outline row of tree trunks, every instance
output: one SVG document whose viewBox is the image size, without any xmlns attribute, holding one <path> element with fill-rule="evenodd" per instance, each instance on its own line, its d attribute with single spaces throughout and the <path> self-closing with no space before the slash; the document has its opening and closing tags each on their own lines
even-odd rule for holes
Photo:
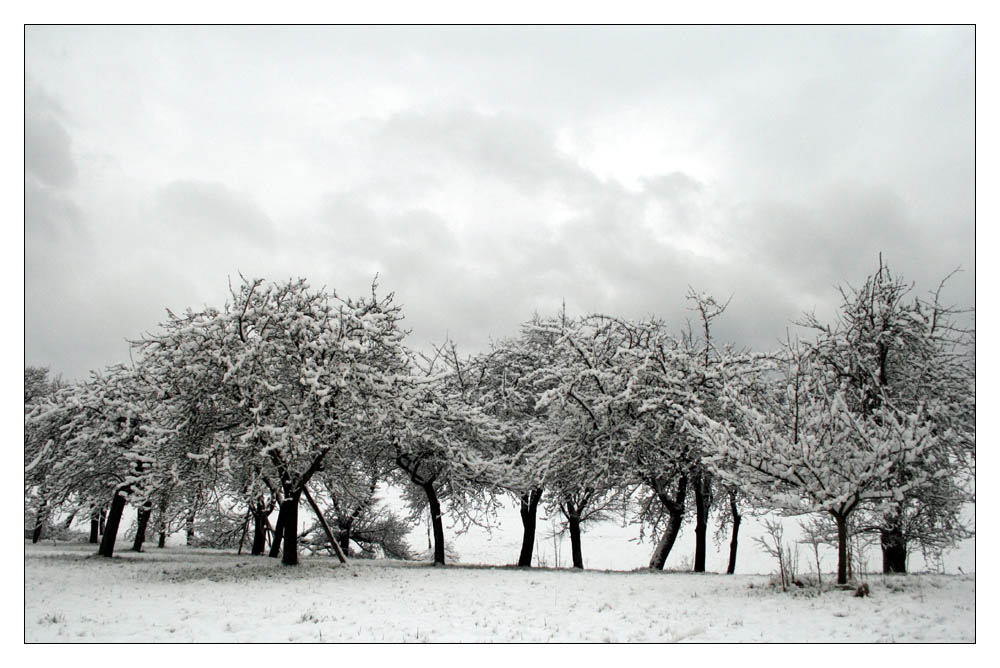
<svg viewBox="0 0 1000 668">
<path fill-rule="evenodd" d="M 537 508 L 542 495 L 542 489 L 533 489 L 528 493 L 522 494 L 520 498 L 520 514 L 523 526 L 523 539 L 518 561 L 518 567 L 531 567 L 537 522 Z"/>
</svg>

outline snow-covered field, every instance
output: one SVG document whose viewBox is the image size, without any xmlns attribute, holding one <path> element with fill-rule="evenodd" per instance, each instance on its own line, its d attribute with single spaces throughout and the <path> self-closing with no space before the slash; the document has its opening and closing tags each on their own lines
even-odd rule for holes
<svg viewBox="0 0 1000 668">
<path fill-rule="evenodd" d="M 283 567 L 277 560 L 215 551 L 170 547 L 138 554 L 123 550 L 112 560 L 97 557 L 91 544 L 25 544 L 25 641 L 30 642 L 801 642 L 975 642 L 975 575 L 869 576 L 870 596 L 859 599 L 851 591 L 802 589 L 788 594 L 769 586 L 770 576 L 675 573 L 581 571 L 462 566 L 434 567 L 420 563 L 353 560 L 345 567 L 328 557 L 307 557 L 299 568 Z"/>
</svg>

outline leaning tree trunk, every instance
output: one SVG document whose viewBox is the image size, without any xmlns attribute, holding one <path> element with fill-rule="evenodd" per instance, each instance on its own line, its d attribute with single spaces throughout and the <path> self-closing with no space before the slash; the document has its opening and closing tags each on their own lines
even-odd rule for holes
<svg viewBox="0 0 1000 668">
<path fill-rule="evenodd" d="M 883 573 L 907 573 L 906 563 L 907 557 L 907 543 L 901 527 L 897 525 L 887 529 L 883 528 L 880 533 L 883 562 Z"/>
<path fill-rule="evenodd" d="M 284 548 L 282 552 L 282 564 L 291 566 L 298 564 L 297 549 L 298 509 L 300 494 L 296 493 L 284 498 L 279 516 L 280 522 L 280 515 L 285 515 L 283 527 L 283 538 Z"/>
<path fill-rule="evenodd" d="M 531 567 L 537 522 L 537 507 L 542 495 L 542 489 L 534 489 L 520 497 L 520 514 L 523 526 L 523 536 L 522 545 L 517 566 L 522 567 Z"/>
<path fill-rule="evenodd" d="M 281 551 L 281 543 L 283 538 L 285 521 L 287 517 L 285 504 L 283 501 L 279 506 L 279 513 L 276 522 L 271 546 L 268 557 L 277 558 Z"/>
<path fill-rule="evenodd" d="M 47 518 L 48 512 L 48 503 L 47 499 L 43 499 L 36 513 L 36 517 L 32 534 L 32 543 L 38 543 L 41 538 L 42 530 Z"/>
<path fill-rule="evenodd" d="M 445 565 L 445 550 L 443 526 L 441 510 L 441 505 L 434 489 L 433 484 L 428 482 L 422 485 L 429 502 L 430 511 L 434 540 L 434 565 Z"/>
<path fill-rule="evenodd" d="M 839 513 L 832 513 L 837 525 L 838 543 L 838 576 L 837 585 L 843 585 L 848 583 L 848 551 L 849 547 L 848 542 L 849 538 L 848 531 L 847 516 Z"/>
<path fill-rule="evenodd" d="M 306 486 L 303 486 L 303 492 L 309 504 L 313 510 L 330 544 L 330 548 L 335 554 L 341 563 L 348 563 L 345 555 L 318 505 Z"/>
<path fill-rule="evenodd" d="M 735 570 L 738 544 L 738 535 L 741 522 L 741 516 L 738 511 L 735 494 L 730 494 L 730 506 L 732 517 L 732 532 L 730 546 L 729 560 L 727 570 L 727 574 L 734 574 Z"/>
<path fill-rule="evenodd" d="M 710 496 L 710 483 L 704 475 L 699 475 L 694 481 L 696 520 L 695 530 L 696 546 L 693 571 L 698 572 L 705 572 L 706 566 L 707 540 L 707 531 Z"/>
<path fill-rule="evenodd" d="M 147 501 L 138 511 L 137 518 L 137 527 L 132 549 L 134 552 L 141 552 L 142 546 L 145 540 L 145 536 L 151 512 L 151 502 Z"/>
<path fill-rule="evenodd" d="M 657 493 L 668 514 L 668 524 L 652 555 L 649 566 L 652 569 L 663 570 L 666 561 L 679 533 L 683 516 L 687 485 L 687 477 L 682 475 L 678 482 L 676 496 L 672 499 L 658 489 Z"/>
<path fill-rule="evenodd" d="M 96 545 L 99 541 L 99 509 L 95 506 L 92 510 L 90 522 L 90 531 L 89 542 Z"/>
<path fill-rule="evenodd" d="M 573 568 L 582 569 L 584 568 L 582 553 L 581 536 L 581 520 L 579 514 L 570 512 L 572 513 L 567 516 L 571 541 Z"/>
<path fill-rule="evenodd" d="M 109 511 L 108 512 L 104 532 L 98 554 L 110 558 L 113 556 L 117 533 L 119 528 L 123 512 L 126 505 L 126 495 L 132 490 L 127 487 L 125 489 L 116 491 Z"/>
</svg>

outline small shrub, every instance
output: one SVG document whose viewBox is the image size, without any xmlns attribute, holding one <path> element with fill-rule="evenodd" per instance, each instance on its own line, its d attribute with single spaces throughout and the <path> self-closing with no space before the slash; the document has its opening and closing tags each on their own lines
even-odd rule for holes
<svg viewBox="0 0 1000 668">
<path fill-rule="evenodd" d="M 670 573 L 684 573 L 693 571 L 693 563 L 690 557 L 683 557 L 681 561 L 670 567 L 665 567 L 663 571 Z"/>
<path fill-rule="evenodd" d="M 783 526 L 780 521 L 766 520 L 765 525 L 768 534 L 764 537 L 753 538 L 767 553 L 777 559 L 779 569 L 777 574 L 782 591 L 787 591 L 793 583 L 801 587 L 803 586 L 796 576 L 798 568 L 798 552 L 797 545 L 793 554 L 791 545 L 787 544 L 783 538 Z"/>
</svg>

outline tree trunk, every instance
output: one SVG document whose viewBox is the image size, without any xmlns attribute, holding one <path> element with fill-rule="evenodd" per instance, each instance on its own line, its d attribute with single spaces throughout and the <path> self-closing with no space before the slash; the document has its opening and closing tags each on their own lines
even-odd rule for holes
<svg viewBox="0 0 1000 668">
<path fill-rule="evenodd" d="M 340 532 L 338 536 L 339 545 L 341 550 L 345 556 L 349 556 L 351 551 L 350 544 L 352 536 L 352 530 L 353 522 L 349 520 L 339 525 Z"/>
<path fill-rule="evenodd" d="M 282 508 L 278 518 L 280 522 L 280 515 L 285 515 L 283 527 L 283 538 L 284 548 L 282 552 L 282 564 L 291 566 L 298 564 L 297 551 L 298 508 L 300 495 L 297 493 L 286 498 L 282 503 Z"/>
<path fill-rule="evenodd" d="M 36 513 L 36 517 L 32 535 L 32 543 L 38 543 L 41 537 L 43 525 L 44 525 L 47 518 L 47 512 L 48 504 L 47 499 L 43 499 Z"/>
<path fill-rule="evenodd" d="M 906 573 L 907 543 L 900 526 L 895 526 L 889 529 L 883 528 L 880 533 L 883 562 L 883 573 Z"/>
<path fill-rule="evenodd" d="M 657 493 L 669 516 L 668 524 L 652 555 L 649 566 L 652 569 L 663 570 L 666 561 L 679 533 L 683 516 L 687 485 L 687 476 L 681 476 L 678 483 L 675 499 L 670 499 L 665 493 L 658 489 Z"/>
<path fill-rule="evenodd" d="M 848 539 L 849 541 L 848 531 L 847 516 L 842 514 L 833 514 L 837 524 L 838 542 L 838 576 L 837 585 L 847 584 L 848 580 Z"/>
<path fill-rule="evenodd" d="M 696 525 L 695 530 L 696 545 L 693 572 L 705 572 L 706 566 L 707 542 L 707 531 L 710 497 L 710 483 L 706 476 L 700 474 L 695 480 L 694 488 L 695 494 Z"/>
<path fill-rule="evenodd" d="M 102 537 L 105 533 L 107 514 L 107 508 L 101 507 L 99 515 L 99 532 Z"/>
<path fill-rule="evenodd" d="M 98 508 L 94 507 L 92 510 L 90 524 L 90 533 L 89 542 L 96 545 L 99 541 L 99 535 L 100 513 Z"/>
<path fill-rule="evenodd" d="M 263 554 L 265 550 L 266 536 L 265 521 L 266 517 L 262 509 L 258 508 L 253 511 L 254 533 L 251 552 L 252 556 L 258 556 Z"/>
<path fill-rule="evenodd" d="M 252 510 L 248 510 L 247 516 L 245 516 L 243 524 L 240 538 L 238 546 L 238 555 L 242 554 L 243 545 L 248 532 L 249 523 L 252 516 Z"/>
<path fill-rule="evenodd" d="M 445 565 L 445 550 L 443 526 L 441 512 L 441 506 L 432 483 L 425 483 L 422 486 L 428 499 L 434 538 L 434 565 Z"/>
<path fill-rule="evenodd" d="M 741 516 L 738 511 L 735 495 L 730 494 L 730 502 L 732 518 L 732 532 L 730 546 L 729 560 L 727 570 L 727 574 L 734 574 L 735 570 L 738 544 L 738 535 L 741 522 Z"/>
<path fill-rule="evenodd" d="M 340 563 L 347 563 L 346 557 L 331 530 L 326 520 L 307 487 L 303 486 L 303 491 L 309 504 L 313 510 L 324 531 L 327 538 Z"/>
<path fill-rule="evenodd" d="M 542 495 L 542 489 L 533 489 L 529 493 L 521 495 L 520 504 L 520 514 L 523 526 L 523 536 L 522 545 L 517 566 L 522 567 L 530 567 L 533 554 L 537 521 L 537 507 Z"/>
<path fill-rule="evenodd" d="M 683 512 L 668 511 L 669 515 L 668 525 L 656 547 L 650 561 L 650 568 L 660 570 L 664 569 L 666 561 L 678 535 L 682 520 Z"/>
<path fill-rule="evenodd" d="M 193 510 L 188 516 L 186 520 L 186 546 L 192 546 L 195 535 L 194 523 L 196 514 L 196 510 Z"/>
<path fill-rule="evenodd" d="M 115 493 L 110 509 L 107 515 L 104 531 L 98 554 L 109 558 L 113 557 L 116 538 L 124 509 L 126 505 L 126 496 L 132 489 L 126 488 Z"/>
<path fill-rule="evenodd" d="M 285 503 L 283 501 L 279 506 L 279 513 L 275 525 L 271 546 L 269 553 L 269 557 L 274 558 L 278 557 L 281 550 L 281 544 L 284 533 L 284 525 L 286 517 Z"/>
<path fill-rule="evenodd" d="M 158 510 L 158 548 L 164 548 L 169 526 L 168 516 L 169 502 L 169 495 L 163 494 L 160 499 Z"/>
<path fill-rule="evenodd" d="M 582 554 L 581 533 L 581 521 L 579 515 L 571 514 L 567 517 L 570 533 L 573 568 L 584 569 Z"/>
<path fill-rule="evenodd" d="M 151 513 L 151 502 L 147 501 L 138 511 L 137 518 L 137 527 L 132 549 L 134 552 L 141 552 L 142 546 L 144 542 L 149 518 Z"/>
</svg>

